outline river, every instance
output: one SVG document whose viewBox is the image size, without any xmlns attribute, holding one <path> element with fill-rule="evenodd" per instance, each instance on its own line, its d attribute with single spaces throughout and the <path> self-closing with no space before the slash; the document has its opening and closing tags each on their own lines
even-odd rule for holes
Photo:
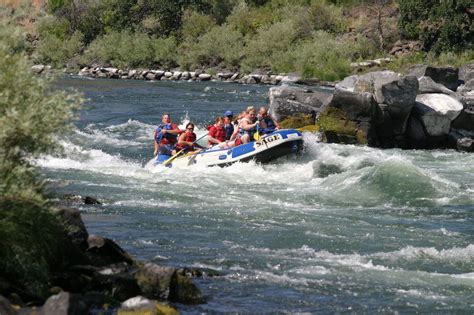
<svg viewBox="0 0 474 315">
<path fill-rule="evenodd" d="M 452 151 L 423 151 L 383 150 L 359 146 L 316 143 L 316 135 L 304 134 L 306 149 L 303 156 L 280 159 L 272 164 L 238 163 L 226 168 L 204 168 L 174 169 L 146 166 L 153 154 L 152 132 L 166 110 L 179 125 L 191 120 L 197 124 L 198 137 L 214 117 L 229 109 L 238 112 L 248 105 L 267 105 L 268 86 L 207 82 L 156 82 L 73 78 L 59 79 L 55 88 L 63 89 L 76 88 L 89 99 L 81 111 L 73 133 L 61 138 L 66 154 L 61 157 L 45 157 L 38 161 L 54 193 L 90 195 L 104 202 L 99 206 L 82 206 L 80 210 L 89 232 L 113 239 L 136 258 L 170 266 L 188 266 L 217 270 L 222 276 L 194 280 L 209 302 L 198 306 L 178 306 L 182 313 L 308 313 L 369 312 L 472 313 L 474 309 L 474 155 Z"/>
</svg>

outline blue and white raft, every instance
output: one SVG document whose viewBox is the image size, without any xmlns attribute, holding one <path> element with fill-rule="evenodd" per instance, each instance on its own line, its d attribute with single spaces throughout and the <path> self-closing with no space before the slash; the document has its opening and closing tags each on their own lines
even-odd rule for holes
<svg viewBox="0 0 474 315">
<path fill-rule="evenodd" d="M 287 155 L 300 153 L 303 148 L 303 136 L 299 131 L 292 129 L 285 129 L 281 130 L 277 130 L 270 134 L 262 136 L 259 140 L 244 144 L 228 149 L 220 149 L 217 145 L 212 148 L 184 155 L 176 158 L 166 166 L 177 166 L 181 167 L 194 165 L 215 166 L 228 166 L 236 162 L 247 162 L 251 160 L 261 163 L 267 163 L 280 157 Z M 155 163 L 161 164 L 171 157 L 167 155 L 159 155 Z"/>
</svg>

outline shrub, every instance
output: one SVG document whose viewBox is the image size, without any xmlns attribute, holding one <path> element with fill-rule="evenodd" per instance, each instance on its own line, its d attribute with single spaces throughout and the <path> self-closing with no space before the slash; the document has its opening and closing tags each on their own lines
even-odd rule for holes
<svg viewBox="0 0 474 315">
<path fill-rule="evenodd" d="M 64 66 L 67 60 L 78 54 L 83 49 L 83 35 L 78 30 L 71 36 L 67 36 L 66 38 L 62 38 L 65 34 L 60 34 L 60 38 L 53 33 L 42 37 L 36 50 L 36 61 L 40 63 L 44 63 L 52 65 L 56 67 L 60 67 Z"/>
<path fill-rule="evenodd" d="M 82 58 L 82 63 L 89 64 L 96 62 L 103 64 L 111 64 L 116 67 L 123 68 L 164 66 L 170 67 L 175 64 L 175 56 L 176 42 L 174 37 L 162 38 L 154 38 L 143 33 L 126 31 L 118 32 L 114 30 L 92 41 Z"/>
<path fill-rule="evenodd" d="M 41 154 L 57 152 L 59 148 L 55 138 L 69 129 L 73 111 L 81 102 L 80 96 L 51 91 L 48 87 L 48 81 L 33 75 L 24 50 L 23 39 L 19 30 L 0 22 L 0 95 L 0 158 L 0 277 L 21 288 L 30 297 L 44 298 L 47 294 L 50 270 L 60 265 L 61 243 L 58 239 L 59 228 L 42 196 L 42 184 L 36 177 L 35 171 L 30 161 Z"/>
<path fill-rule="evenodd" d="M 183 42 L 179 48 L 180 54 L 178 58 L 178 64 L 185 69 L 189 69 L 193 67 L 208 66 L 234 67 L 238 66 L 242 56 L 243 42 L 243 38 L 242 34 L 228 25 L 221 26 L 216 26 L 199 38 L 198 43 L 191 43 L 188 41 Z"/>
<path fill-rule="evenodd" d="M 474 26 L 469 15 L 469 11 L 472 7 L 472 1 L 468 0 L 439 1 L 435 0 L 422 1 L 400 0 L 399 3 L 400 11 L 399 28 L 402 34 L 405 38 L 421 40 L 425 51 L 433 51 L 437 53 L 445 51 L 460 51 L 464 49 L 472 47 L 474 31 Z"/>
<path fill-rule="evenodd" d="M 297 38 L 297 30 L 294 26 L 293 21 L 289 20 L 285 20 L 259 29 L 257 34 L 253 37 L 247 40 L 247 45 L 245 48 L 245 57 L 242 63 L 242 68 L 246 71 L 251 71 L 261 67 L 271 67 L 276 60 L 281 57 L 282 53 L 286 53 L 290 48 L 292 44 Z"/>
<path fill-rule="evenodd" d="M 235 6 L 233 10 L 231 15 L 227 19 L 227 23 L 233 28 L 237 29 L 240 33 L 244 35 L 251 34 L 255 34 L 260 27 L 266 26 L 272 23 L 278 19 L 278 16 L 275 16 L 275 12 L 272 8 L 268 6 L 255 8 L 251 8 L 246 5 L 245 2 L 241 2 L 239 5 Z"/>
<path fill-rule="evenodd" d="M 195 40 L 204 34 L 209 31 L 215 26 L 215 22 L 213 20 L 210 16 L 204 15 L 194 11 L 187 11 L 184 15 L 183 19 L 182 32 L 181 30 L 182 36 L 185 40 Z"/>
</svg>

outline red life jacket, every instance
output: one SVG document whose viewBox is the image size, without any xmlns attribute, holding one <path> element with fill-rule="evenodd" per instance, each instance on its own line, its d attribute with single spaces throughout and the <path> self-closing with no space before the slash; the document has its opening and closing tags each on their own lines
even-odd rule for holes
<svg viewBox="0 0 474 315">
<path fill-rule="evenodd" d="M 193 143 L 194 142 L 196 141 L 196 134 L 193 132 L 186 132 L 185 134 L 184 141 Z M 188 147 L 187 145 L 183 144 L 177 144 L 176 149 L 178 151 L 185 148 L 192 151 L 194 148 L 194 146 Z"/>
<path fill-rule="evenodd" d="M 223 126 L 216 126 L 214 125 L 210 127 L 209 132 L 209 136 L 214 138 L 220 141 L 221 142 L 225 142 L 226 132 Z M 209 142 L 209 145 L 214 145 L 214 143 Z"/>
</svg>

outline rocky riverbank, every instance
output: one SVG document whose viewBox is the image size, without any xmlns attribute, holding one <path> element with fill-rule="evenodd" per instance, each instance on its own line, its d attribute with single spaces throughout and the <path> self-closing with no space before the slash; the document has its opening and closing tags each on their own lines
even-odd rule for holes
<svg viewBox="0 0 474 315">
<path fill-rule="evenodd" d="M 370 72 L 362 75 L 353 75 L 336 84 L 334 90 L 319 91 L 283 85 L 271 88 L 269 93 L 271 114 L 278 119 L 283 120 L 284 127 L 302 127 L 300 122 L 309 120 L 294 119 L 299 116 L 309 118 L 315 129 L 322 132 L 324 141 L 329 143 L 366 144 L 370 146 L 384 148 L 425 149 L 455 149 L 474 152 L 474 63 L 460 69 L 449 67 L 435 67 L 420 65 L 412 68 L 406 73 L 398 73 L 391 71 Z M 315 117 L 312 122 L 310 117 Z"/>
<path fill-rule="evenodd" d="M 28 283 L 19 282 L 15 279 L 0 278 L 0 286 L 3 296 L 0 295 L 0 314 L 88 314 L 95 311 L 123 314 L 177 314 L 176 304 L 195 304 L 206 303 L 203 295 L 193 282 L 191 278 L 208 276 L 209 274 L 196 269 L 178 268 L 157 265 L 153 263 L 138 261 L 129 255 L 112 240 L 88 233 L 81 218 L 79 210 L 64 206 L 56 207 L 55 213 L 61 224 L 64 236 L 63 244 L 66 251 L 60 260 L 66 262 L 62 268 L 51 266 L 52 280 L 49 285 L 51 295 L 46 301 L 36 296 L 29 295 Z M 91 198 L 78 197 L 66 197 L 67 204 L 81 202 L 95 205 L 99 202 Z"/>
</svg>

